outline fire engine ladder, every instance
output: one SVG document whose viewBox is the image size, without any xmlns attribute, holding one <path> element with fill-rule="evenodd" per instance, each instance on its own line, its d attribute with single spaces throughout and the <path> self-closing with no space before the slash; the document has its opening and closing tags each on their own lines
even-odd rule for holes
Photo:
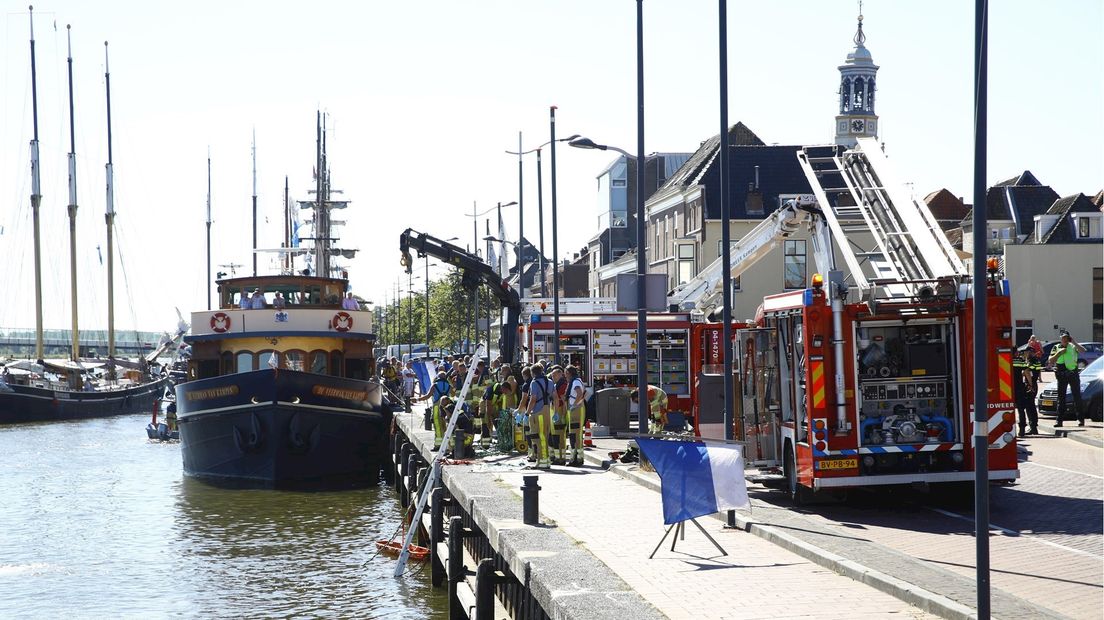
<svg viewBox="0 0 1104 620">
<path fill-rule="evenodd" d="M 858 138 L 857 146 L 840 154 L 836 151 L 830 156 L 813 155 L 807 147 L 798 152 L 798 159 L 822 210 L 828 226 L 857 287 L 865 298 L 873 298 L 878 288 L 889 298 L 914 298 L 923 284 L 947 278 L 962 280 L 966 275 L 966 269 L 927 206 L 913 198 L 900 182 L 875 138 Z"/>
</svg>

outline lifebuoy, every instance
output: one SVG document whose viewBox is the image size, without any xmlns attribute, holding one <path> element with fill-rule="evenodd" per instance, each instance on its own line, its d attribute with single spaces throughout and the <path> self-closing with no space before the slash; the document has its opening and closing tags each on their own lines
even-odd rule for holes
<svg viewBox="0 0 1104 620">
<path fill-rule="evenodd" d="M 218 312 L 211 316 L 210 321 L 210 328 L 217 333 L 224 333 L 230 329 L 231 323 L 231 318 L 226 313 Z"/>
<path fill-rule="evenodd" d="M 346 332 L 350 330 L 353 325 L 353 319 L 351 315 L 346 312 L 343 311 L 336 313 L 331 322 L 331 326 L 336 330 L 340 332 Z"/>
</svg>

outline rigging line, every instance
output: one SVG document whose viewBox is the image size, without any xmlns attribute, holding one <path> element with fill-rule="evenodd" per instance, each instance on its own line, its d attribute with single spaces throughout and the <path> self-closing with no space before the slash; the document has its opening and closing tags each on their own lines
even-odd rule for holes
<svg viewBox="0 0 1104 620">
<path fill-rule="evenodd" d="M 113 231 L 115 229 L 117 242 L 115 248 L 119 258 L 118 263 L 123 276 L 124 288 L 128 300 L 134 300 L 131 292 L 125 258 L 123 252 L 123 243 L 122 234 L 119 228 L 113 224 Z M 137 319 L 133 302 L 127 304 L 132 324 L 132 331 L 136 340 L 140 340 L 137 325 Z"/>
</svg>

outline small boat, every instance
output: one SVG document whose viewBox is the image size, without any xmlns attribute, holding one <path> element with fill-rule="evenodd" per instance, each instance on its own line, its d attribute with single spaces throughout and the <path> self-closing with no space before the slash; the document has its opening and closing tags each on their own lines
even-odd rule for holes
<svg viewBox="0 0 1104 620">
<path fill-rule="evenodd" d="M 162 442 L 179 441 L 179 431 L 177 422 L 175 397 L 168 391 L 166 396 L 156 401 L 153 407 L 152 420 L 147 425 L 146 430 L 148 439 Z M 161 418 L 159 422 L 159 413 Z"/>
<path fill-rule="evenodd" d="M 379 552 L 392 556 L 397 556 L 401 554 L 403 547 L 403 542 L 400 540 L 392 540 L 388 541 L 377 541 L 376 545 Z M 427 561 L 429 557 L 430 549 L 422 546 L 411 544 L 409 548 L 409 559 L 420 562 Z"/>
</svg>

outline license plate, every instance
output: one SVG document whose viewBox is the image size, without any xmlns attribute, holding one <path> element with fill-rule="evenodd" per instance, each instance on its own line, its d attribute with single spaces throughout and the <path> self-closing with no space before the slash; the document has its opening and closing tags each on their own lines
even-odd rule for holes
<svg viewBox="0 0 1104 620">
<path fill-rule="evenodd" d="M 848 458 L 844 459 L 821 460 L 816 461 L 816 468 L 820 470 L 854 469 L 858 467 L 858 458 Z"/>
<path fill-rule="evenodd" d="M 1040 402 L 1041 405 L 1047 407 L 1052 407 L 1056 405 L 1056 401 L 1055 400 L 1045 399 L 1041 399 Z"/>
</svg>

